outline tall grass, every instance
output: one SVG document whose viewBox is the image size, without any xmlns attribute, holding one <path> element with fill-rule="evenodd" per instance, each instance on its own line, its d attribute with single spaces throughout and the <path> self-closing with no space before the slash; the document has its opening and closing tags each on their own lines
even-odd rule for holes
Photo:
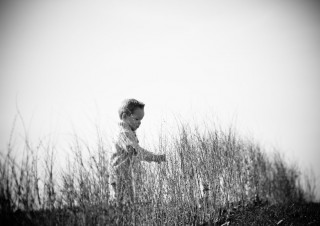
<svg viewBox="0 0 320 226">
<path fill-rule="evenodd" d="M 301 184 L 302 176 L 297 166 L 287 164 L 278 152 L 270 156 L 257 144 L 236 134 L 233 129 L 225 130 L 213 128 L 208 124 L 204 130 L 200 130 L 187 124 L 180 124 L 178 134 L 167 136 L 162 134 L 156 147 L 158 153 L 167 153 L 167 161 L 160 165 L 146 163 L 141 169 L 141 180 L 139 192 L 139 200 L 133 207 L 135 216 L 134 220 L 137 225 L 195 225 L 210 221 L 218 221 L 222 211 L 236 205 L 247 205 L 251 203 L 265 201 L 272 203 L 282 203 L 307 200 L 314 196 L 311 189 L 304 191 Z M 35 145 L 25 136 L 24 145 L 18 150 L 10 140 L 5 151 L 1 153 L 0 170 L 0 205 L 1 217 L 3 221 L 9 221 L 13 219 L 20 219 L 19 224 L 62 225 L 96 225 L 117 224 L 123 214 L 116 206 L 110 195 L 108 180 L 108 154 L 111 148 L 111 143 L 105 142 L 101 134 L 97 132 L 97 141 L 95 145 L 91 146 L 76 135 L 71 139 L 69 148 L 73 152 L 64 169 L 55 171 L 55 145 L 50 141 L 41 140 Z M 20 163 L 12 153 L 25 153 Z M 40 169 L 38 153 L 46 153 Z"/>
</svg>

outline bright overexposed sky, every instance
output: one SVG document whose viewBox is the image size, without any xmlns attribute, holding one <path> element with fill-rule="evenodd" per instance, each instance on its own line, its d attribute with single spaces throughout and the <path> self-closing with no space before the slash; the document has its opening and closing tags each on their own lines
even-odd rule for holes
<svg viewBox="0 0 320 226">
<path fill-rule="evenodd" d="M 103 127 L 113 126 L 118 120 L 117 110 L 121 100 L 130 97 L 137 98 L 146 104 L 146 113 L 140 135 L 146 135 L 167 117 L 175 116 L 185 119 L 213 117 L 226 124 L 233 123 L 242 134 L 251 136 L 265 146 L 278 148 L 291 160 L 296 162 L 304 168 L 312 167 L 320 182 L 320 25 L 319 5 L 312 1 L 265 0 L 261 1 L 191 1 L 187 0 L 135 1 L 107 0 L 93 1 L 55 1 L 33 0 L 17 1 L 2 2 L 0 13 L 0 149 L 4 150 L 9 137 L 17 105 L 29 128 L 30 136 L 39 137 L 52 132 L 63 134 L 72 129 L 91 133 L 90 124 L 99 123 Z"/>
</svg>

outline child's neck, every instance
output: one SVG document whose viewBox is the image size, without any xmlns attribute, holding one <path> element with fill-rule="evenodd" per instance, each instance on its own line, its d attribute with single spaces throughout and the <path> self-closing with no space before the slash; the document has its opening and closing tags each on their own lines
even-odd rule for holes
<svg viewBox="0 0 320 226">
<path fill-rule="evenodd" d="M 122 120 L 119 122 L 119 125 L 125 128 L 130 130 L 135 133 L 134 129 L 133 131 L 132 129 L 127 122 L 126 122 Z"/>
</svg>

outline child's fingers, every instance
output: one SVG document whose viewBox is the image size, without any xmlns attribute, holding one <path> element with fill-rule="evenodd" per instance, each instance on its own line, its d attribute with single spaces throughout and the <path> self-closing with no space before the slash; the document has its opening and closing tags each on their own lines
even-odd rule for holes
<svg viewBox="0 0 320 226">
<path fill-rule="evenodd" d="M 160 158 L 161 162 L 165 162 L 166 160 L 166 155 L 164 154 L 160 156 L 162 157 Z"/>
</svg>

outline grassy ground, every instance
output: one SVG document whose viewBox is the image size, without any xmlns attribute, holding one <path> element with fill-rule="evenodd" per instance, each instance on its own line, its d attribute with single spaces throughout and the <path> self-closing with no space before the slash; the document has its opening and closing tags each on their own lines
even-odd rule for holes
<svg viewBox="0 0 320 226">
<path fill-rule="evenodd" d="M 303 175 L 297 166 L 288 164 L 280 154 L 267 155 L 263 148 L 253 141 L 241 137 L 232 130 L 219 130 L 213 125 L 205 125 L 203 130 L 182 123 L 177 134 L 164 133 L 159 135 L 159 143 L 153 148 L 159 153 L 166 153 L 167 161 L 162 164 L 142 164 L 139 173 L 141 185 L 137 197 L 140 204 L 127 211 L 136 213 L 134 221 L 140 225 L 309 225 L 319 225 L 319 204 L 313 203 L 315 199 L 313 181 L 304 180 Z M 0 165 L 0 225 L 115 225 L 124 213 L 115 209 L 109 188 L 108 155 L 111 145 L 104 140 L 102 134 L 98 134 L 96 146 L 90 146 L 77 136 L 69 142 L 73 154 L 64 170 L 55 170 L 55 144 L 50 140 L 30 141 L 27 135 L 23 137 L 23 145 L 16 145 L 11 139 L 6 150 L 1 152 Z M 13 153 L 23 154 L 19 162 Z M 44 160 L 38 157 L 44 153 Z M 231 205 L 236 202 L 240 205 Z"/>
<path fill-rule="evenodd" d="M 229 216 L 225 221 L 220 224 L 239 225 L 320 225 L 320 203 L 292 203 L 290 204 L 282 204 L 266 205 L 250 206 L 246 208 L 236 211 Z"/>
<path fill-rule="evenodd" d="M 202 224 L 198 224 L 195 222 L 190 223 L 187 225 L 199 225 L 203 226 L 216 225 L 230 225 L 228 226 L 237 225 L 284 225 L 320 225 L 320 203 L 292 203 L 288 204 L 276 204 L 272 205 L 268 204 L 249 205 L 245 207 L 240 207 L 239 209 L 228 211 L 221 215 L 219 220 L 211 220 Z M 78 211 L 64 210 L 49 212 L 51 211 L 30 212 L 28 213 L 20 211 L 12 212 L 6 214 L 2 212 L 0 218 L 1 225 L 78 225 L 83 225 L 82 221 L 76 221 Z M 94 219 L 91 219 L 90 224 L 85 225 L 102 225 L 98 218 Z M 111 220 L 112 216 L 108 221 L 104 221 L 104 225 L 114 225 L 115 222 Z M 100 214 L 107 216 L 113 213 L 106 211 Z M 161 225 L 154 222 L 154 225 Z"/>
</svg>

